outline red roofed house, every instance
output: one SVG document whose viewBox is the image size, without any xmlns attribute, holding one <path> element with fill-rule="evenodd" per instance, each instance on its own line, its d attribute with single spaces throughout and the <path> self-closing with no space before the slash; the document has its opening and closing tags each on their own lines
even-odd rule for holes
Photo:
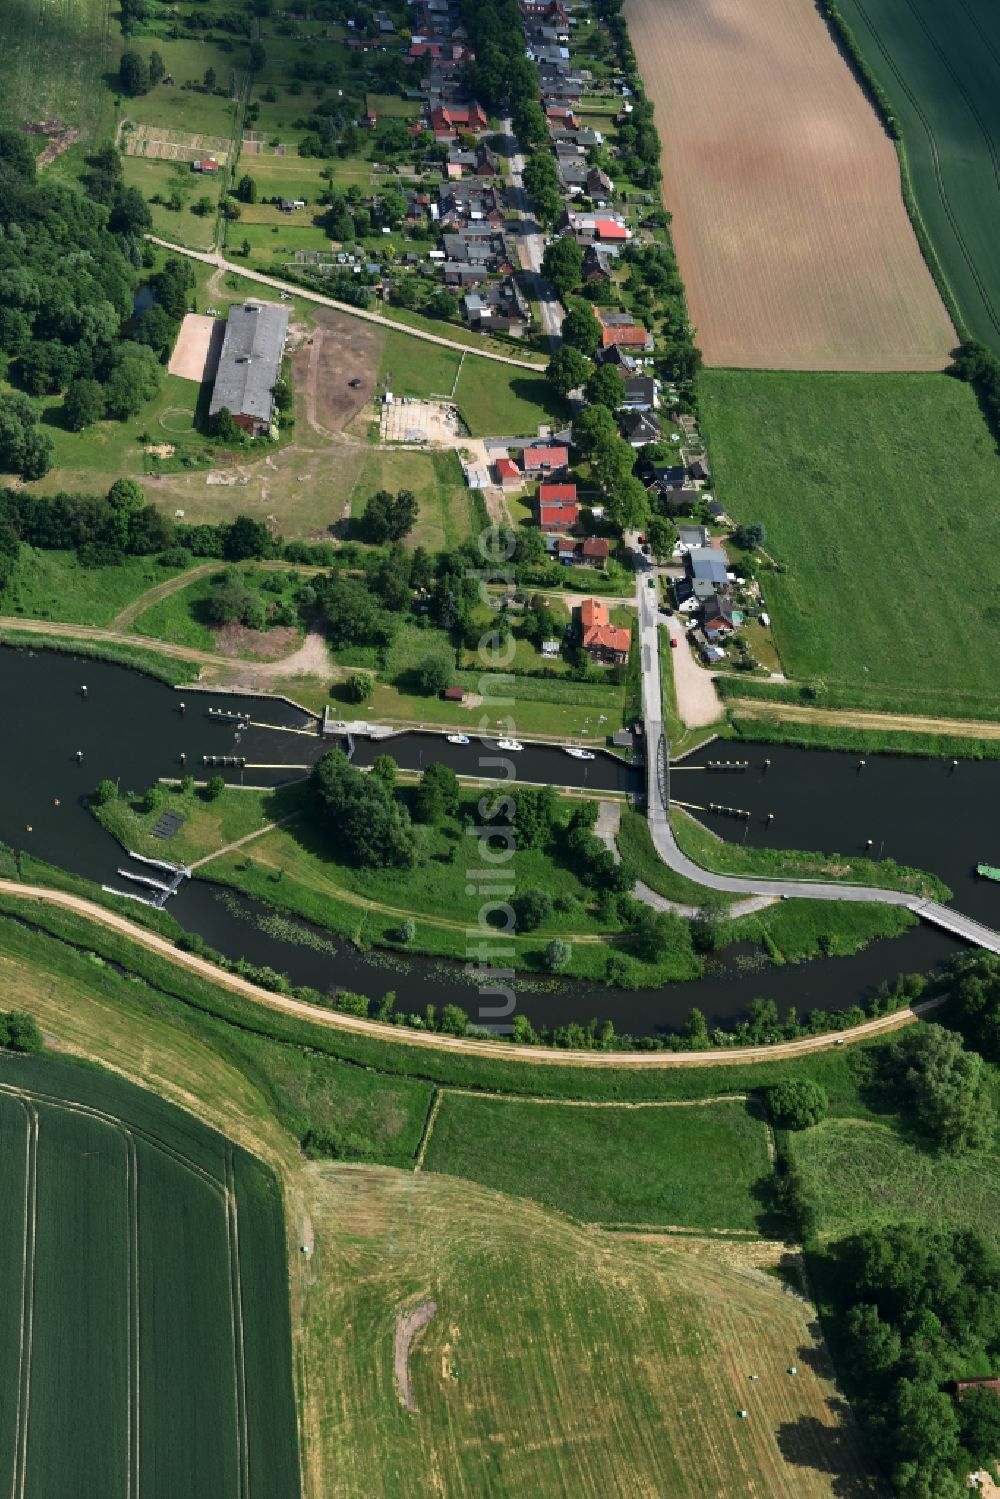
<svg viewBox="0 0 1000 1499">
<path fill-rule="evenodd" d="M 522 452 L 522 468 L 524 473 L 549 473 L 561 470 L 568 466 L 569 454 L 567 446 L 549 445 L 538 445 L 525 448 Z"/>
<path fill-rule="evenodd" d="M 430 126 L 437 140 L 455 139 L 460 132 L 478 133 L 487 126 L 487 117 L 477 102 L 466 105 L 453 104 L 436 106 L 430 113 Z"/>
<path fill-rule="evenodd" d="M 575 484 L 542 484 L 538 489 L 537 504 L 538 523 L 541 531 L 550 532 L 572 529 L 578 524 L 579 508 L 577 502 L 577 490 Z"/>
<path fill-rule="evenodd" d="M 504 456 L 496 461 L 494 466 L 497 479 L 503 489 L 516 489 L 521 487 L 523 483 L 523 475 L 515 462 L 508 456 Z"/>
<path fill-rule="evenodd" d="M 550 105 L 545 112 L 547 121 L 550 126 L 560 129 L 574 131 L 580 128 L 579 120 L 571 108 L 566 105 Z"/>
<path fill-rule="evenodd" d="M 612 346 L 646 349 L 652 347 L 651 336 L 643 325 L 635 322 L 630 313 L 609 310 L 593 306 L 592 310 L 601 327 L 601 346 L 606 349 Z"/>
<path fill-rule="evenodd" d="M 207 158 L 191 162 L 191 168 L 194 172 L 209 175 L 218 173 L 219 169 L 218 161 L 214 158 Z"/>
<path fill-rule="evenodd" d="M 611 549 L 609 540 L 604 537 L 588 537 L 582 544 L 580 551 L 580 559 L 585 565 L 595 567 L 603 567 L 609 559 Z"/>
<path fill-rule="evenodd" d="M 592 660 L 605 664 L 622 665 L 627 661 L 631 644 L 631 630 L 611 625 L 607 605 L 596 599 L 584 599 L 580 606 L 579 615 L 581 644 Z"/>
</svg>

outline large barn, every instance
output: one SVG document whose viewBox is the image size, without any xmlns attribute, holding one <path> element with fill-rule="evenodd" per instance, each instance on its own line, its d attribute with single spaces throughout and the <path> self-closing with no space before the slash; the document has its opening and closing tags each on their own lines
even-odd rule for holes
<svg viewBox="0 0 1000 1499">
<path fill-rule="evenodd" d="M 210 416 L 215 417 L 223 408 L 228 409 L 234 422 L 254 437 L 266 433 L 271 425 L 274 401 L 273 392 L 279 373 L 288 327 L 288 313 L 284 308 L 268 303 L 249 302 L 230 309 L 210 406 Z"/>
</svg>

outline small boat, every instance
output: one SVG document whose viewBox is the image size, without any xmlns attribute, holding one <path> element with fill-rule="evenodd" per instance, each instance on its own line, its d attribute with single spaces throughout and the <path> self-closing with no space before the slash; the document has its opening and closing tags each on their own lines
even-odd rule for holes
<svg viewBox="0 0 1000 1499">
<path fill-rule="evenodd" d="M 521 751 L 523 748 L 523 744 L 515 739 L 501 739 L 497 741 L 499 749 L 511 752 Z"/>
<path fill-rule="evenodd" d="M 1000 868 L 983 863 L 977 864 L 976 873 L 981 877 L 1000 883 Z"/>
<path fill-rule="evenodd" d="M 565 753 L 578 760 L 591 761 L 596 758 L 594 753 L 585 749 L 573 746 L 564 746 Z"/>
<path fill-rule="evenodd" d="M 457 734 L 450 734 L 446 736 L 447 742 L 452 744 L 461 745 L 467 745 L 471 742 L 469 736 L 459 733 Z"/>
</svg>

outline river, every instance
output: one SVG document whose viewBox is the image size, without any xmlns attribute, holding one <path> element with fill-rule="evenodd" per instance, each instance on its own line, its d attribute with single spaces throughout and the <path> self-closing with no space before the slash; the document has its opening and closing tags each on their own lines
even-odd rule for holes
<svg viewBox="0 0 1000 1499">
<path fill-rule="evenodd" d="M 128 668 L 62 654 L 1 649 L 0 840 L 96 881 L 120 886 L 121 851 L 86 810 L 86 799 L 101 778 L 115 779 L 123 790 L 143 791 L 157 776 L 204 775 L 203 755 L 238 755 L 248 766 L 223 771 L 229 779 L 272 785 L 299 773 L 327 747 L 314 736 L 298 733 L 309 717 L 279 700 L 177 690 Z M 995 762 L 964 763 L 953 772 L 937 761 L 871 756 L 860 773 L 855 756 L 773 746 L 715 746 L 683 762 L 693 767 L 716 758 L 750 758 L 753 768 L 744 775 L 717 775 L 705 770 L 674 770 L 673 795 L 693 803 L 720 802 L 753 810 L 750 822 L 706 818 L 721 834 L 757 844 L 851 852 L 873 837 L 886 855 L 936 871 L 955 889 L 959 908 L 1000 925 L 1000 886 L 987 887 L 970 873 L 976 860 L 997 857 L 996 795 L 1000 768 Z M 740 948 L 723 953 L 702 981 L 629 992 L 570 981 L 547 986 L 527 977 L 516 985 L 518 1009 L 544 1025 L 609 1016 L 619 1031 L 646 1034 L 678 1026 L 696 1004 L 714 1025 L 732 1024 L 756 995 L 775 999 L 781 1009 L 841 1008 L 866 998 L 884 977 L 941 966 L 962 945 L 947 935 L 922 926 L 894 941 L 879 942 L 853 957 L 775 968 Z M 366 954 L 311 932 L 308 945 L 267 934 L 254 920 L 263 910 L 196 878 L 168 906 L 175 919 L 223 952 L 273 967 L 324 992 L 343 986 L 379 997 L 391 989 L 403 1010 L 422 1012 L 427 1003 L 457 1002 L 476 1018 L 477 994 L 458 965 L 386 954 Z M 511 758 L 521 780 L 597 790 L 631 790 L 634 771 L 609 755 L 576 762 L 556 748 L 530 745 Z M 437 736 L 408 732 L 383 743 L 358 742 L 356 760 L 360 765 L 387 751 L 405 768 L 418 769 L 435 758 L 483 779 L 498 774 L 495 750 L 450 745 Z M 249 712 L 256 725 L 241 733 L 208 710 Z"/>
</svg>

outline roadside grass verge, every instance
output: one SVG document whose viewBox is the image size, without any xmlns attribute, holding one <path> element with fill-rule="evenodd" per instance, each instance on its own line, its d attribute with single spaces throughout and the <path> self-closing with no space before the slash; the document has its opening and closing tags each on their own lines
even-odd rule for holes
<svg viewBox="0 0 1000 1499">
<path fill-rule="evenodd" d="M 1000 670 L 1000 622 L 993 607 L 1000 580 L 1000 512 L 995 505 L 996 459 L 993 443 L 971 387 L 939 373 L 824 374 L 710 369 L 700 377 L 703 432 L 712 455 L 717 496 L 737 522 L 763 522 L 768 552 L 783 570 L 759 574 L 784 670 L 796 679 L 823 684 L 858 706 L 972 718 L 995 699 Z M 955 577 L 964 579 L 961 608 L 955 604 Z M 969 575 L 970 549 L 978 560 Z"/>
<path fill-rule="evenodd" d="M 766 1129 L 758 1108 L 738 1099 L 689 1107 L 594 1108 L 484 1099 L 445 1092 L 423 1162 L 426 1170 L 467 1178 L 520 1197 L 528 1197 L 583 1221 L 626 1224 L 657 1224 L 705 1230 L 761 1231 L 772 1189 Z M 528 1150 L 512 1148 L 513 1141 L 531 1142 Z"/>
<path fill-rule="evenodd" d="M 947 901 L 953 892 L 933 874 L 897 864 L 894 860 L 877 860 L 797 850 L 755 848 L 718 839 L 686 812 L 676 808 L 671 811 L 671 827 L 680 850 L 704 868 L 717 873 L 775 878 L 807 879 L 870 885 L 874 887 L 910 891 Z"/>
</svg>

